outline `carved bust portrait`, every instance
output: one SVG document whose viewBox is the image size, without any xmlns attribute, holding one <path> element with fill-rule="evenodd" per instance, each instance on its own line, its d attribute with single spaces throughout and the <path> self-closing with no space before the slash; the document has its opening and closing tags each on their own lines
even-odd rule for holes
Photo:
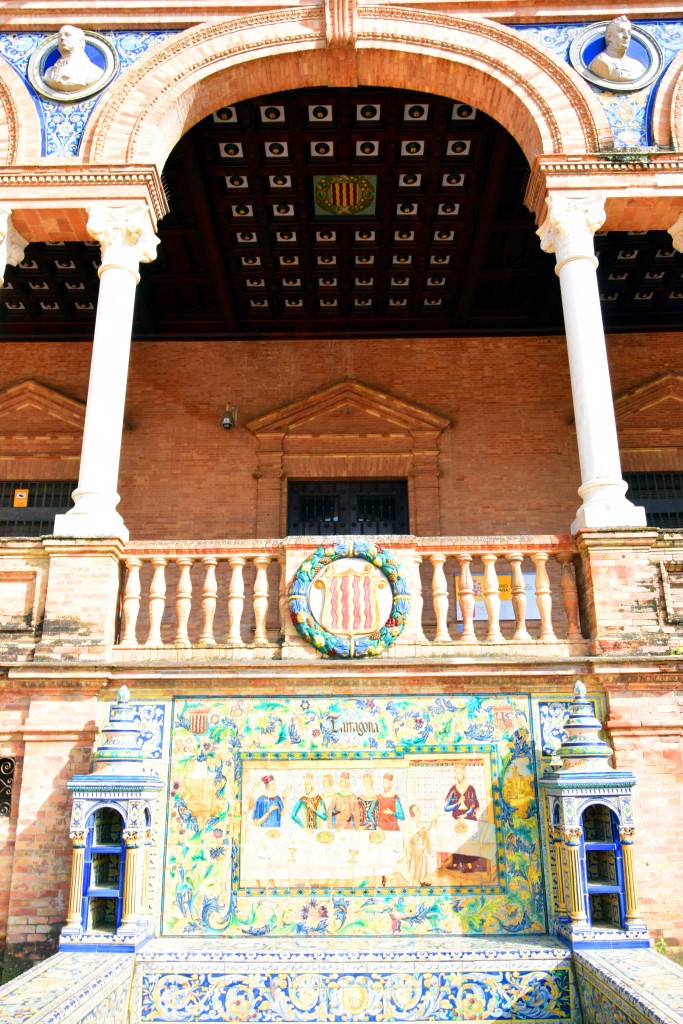
<svg viewBox="0 0 683 1024">
<path fill-rule="evenodd" d="M 638 60 L 627 55 L 627 51 L 631 38 L 631 24 L 626 16 L 622 15 L 612 20 L 607 26 L 605 33 L 605 49 L 592 60 L 589 66 L 589 71 L 601 78 L 612 82 L 632 82 L 646 74 L 648 69 Z"/>
<path fill-rule="evenodd" d="M 63 93 L 76 92 L 96 83 L 104 75 L 104 70 L 96 65 L 88 56 L 85 50 L 86 41 L 84 32 L 79 28 L 69 25 L 63 25 L 58 34 L 58 48 L 61 56 L 44 74 L 44 82 L 53 89 Z"/>
</svg>

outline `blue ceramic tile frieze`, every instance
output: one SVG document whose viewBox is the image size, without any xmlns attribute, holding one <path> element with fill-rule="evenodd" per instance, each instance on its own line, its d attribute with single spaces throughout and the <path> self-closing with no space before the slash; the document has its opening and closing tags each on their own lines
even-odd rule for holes
<svg viewBox="0 0 683 1024">
<path fill-rule="evenodd" d="M 28 76 L 28 66 L 33 51 L 52 33 L 0 33 L 0 53 L 22 78 L 35 104 L 41 125 L 41 156 L 65 157 L 77 155 L 87 122 L 94 108 L 106 95 L 111 86 L 96 95 L 76 103 L 58 103 L 39 96 L 31 86 Z M 151 31 L 141 30 L 120 32 L 113 31 L 101 33 L 114 44 L 119 58 L 119 74 L 174 35 L 174 31 Z"/>
</svg>

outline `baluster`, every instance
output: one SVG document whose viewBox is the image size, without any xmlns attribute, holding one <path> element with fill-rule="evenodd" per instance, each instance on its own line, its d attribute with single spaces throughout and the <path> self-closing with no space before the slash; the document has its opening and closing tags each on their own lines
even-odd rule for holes
<svg viewBox="0 0 683 1024">
<path fill-rule="evenodd" d="M 423 560 L 422 555 L 417 552 L 414 557 L 413 582 L 411 589 L 409 620 L 412 624 L 413 635 L 416 642 L 421 643 L 427 642 L 423 629 L 423 601 L 422 584 L 420 572 L 420 566 Z"/>
<path fill-rule="evenodd" d="M 191 570 L 193 559 L 187 556 L 182 556 L 176 560 L 180 570 L 176 591 L 175 609 L 177 626 L 174 646 L 178 648 L 187 648 L 191 646 L 188 634 L 188 622 L 191 609 L 192 593 Z"/>
<path fill-rule="evenodd" d="M 556 642 L 557 638 L 554 632 L 552 624 L 552 603 L 551 590 L 546 565 L 549 555 L 545 552 L 539 552 L 530 556 L 536 568 L 536 597 L 541 619 L 539 642 Z"/>
<path fill-rule="evenodd" d="M 526 590 L 521 565 L 525 555 L 521 552 L 512 552 L 505 555 L 511 567 L 511 580 L 512 602 L 515 618 L 516 629 L 512 638 L 513 642 L 527 642 L 532 639 L 526 627 Z"/>
<path fill-rule="evenodd" d="M 434 638 L 434 643 L 452 643 L 447 626 L 448 608 L 449 604 L 447 583 L 443 566 L 447 556 L 443 554 L 434 554 L 429 556 L 433 569 L 432 590 L 433 602 L 436 618 L 436 634 Z"/>
<path fill-rule="evenodd" d="M 256 570 L 253 594 L 253 605 L 255 626 L 253 642 L 255 646 L 263 646 L 269 643 L 266 631 L 266 621 L 268 606 L 268 588 L 267 569 L 271 559 L 267 556 L 259 556 L 253 559 Z"/>
<path fill-rule="evenodd" d="M 165 607 L 166 589 L 165 570 L 167 559 L 160 556 L 156 556 L 151 559 L 154 570 L 149 593 L 149 631 L 145 647 L 164 647 L 161 635 L 161 624 Z"/>
<path fill-rule="evenodd" d="M 499 621 L 500 617 L 500 607 L 499 584 L 495 566 L 497 559 L 497 555 L 492 553 L 481 554 L 481 559 L 484 566 L 484 573 L 483 590 L 485 603 L 487 610 L 489 623 L 486 641 L 490 643 L 505 643 L 506 641 L 500 629 Z"/>
<path fill-rule="evenodd" d="M 579 599 L 576 581 L 572 566 L 574 555 L 570 552 L 559 552 L 556 557 L 561 566 L 561 575 L 560 580 L 563 604 L 567 620 L 567 639 L 574 640 L 579 640 L 583 638 L 580 625 L 579 608 Z"/>
<path fill-rule="evenodd" d="M 243 568 L 245 564 L 245 558 L 241 556 L 232 556 L 227 559 L 232 570 L 229 587 L 228 600 L 229 629 L 227 639 L 228 645 L 234 647 L 245 646 L 241 637 L 241 621 L 244 603 L 244 589 Z"/>
<path fill-rule="evenodd" d="M 216 646 L 213 629 L 213 625 L 217 600 L 217 588 L 216 573 L 217 559 L 211 555 L 201 559 L 204 567 L 204 576 L 202 594 L 202 621 L 201 632 L 198 642 L 199 647 L 212 647 Z"/>
<path fill-rule="evenodd" d="M 460 573 L 458 589 L 458 602 L 460 606 L 463 628 L 460 638 L 460 642 L 469 643 L 477 643 L 478 641 L 474 628 L 474 612 L 475 604 L 473 583 L 470 565 L 473 556 L 465 551 L 456 556 L 460 569 Z"/>
<path fill-rule="evenodd" d="M 284 643 L 286 632 L 286 625 L 288 610 L 286 573 L 286 560 L 284 556 L 279 556 L 278 561 L 280 569 L 278 596 L 279 627 L 278 630 L 278 642 Z"/>
<path fill-rule="evenodd" d="M 123 624 L 120 645 L 127 647 L 134 648 L 138 646 L 136 634 L 136 629 L 139 612 L 141 597 L 140 568 L 142 564 L 142 558 L 131 557 L 125 560 L 128 573 L 123 601 Z"/>
</svg>

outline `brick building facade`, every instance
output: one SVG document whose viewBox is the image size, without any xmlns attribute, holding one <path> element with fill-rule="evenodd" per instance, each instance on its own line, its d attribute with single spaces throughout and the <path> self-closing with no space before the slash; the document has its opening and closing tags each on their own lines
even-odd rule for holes
<svg viewBox="0 0 683 1024">
<path fill-rule="evenodd" d="M 107 86 L 75 99 L 44 91 L 63 11 L 9 6 L 0 50 L 3 356 L 0 368 L 0 521 L 0 754 L 9 780 L 0 821 L 0 925 L 7 974 L 53 953 L 74 902 L 71 778 L 85 776 L 119 685 L 131 689 L 148 765 L 165 781 L 150 849 L 147 909 L 158 935 L 234 936 L 251 897 L 290 900 L 263 935 L 311 937 L 310 910 L 278 878 L 247 883 L 251 822 L 226 767 L 228 748 L 217 723 L 230 719 L 263 775 L 328 756 L 303 730 L 310 708 L 365 701 L 396 734 L 382 757 L 398 756 L 398 698 L 432 731 L 400 748 L 444 765 L 491 773 L 490 827 L 496 830 L 496 862 L 438 847 L 427 890 L 403 888 L 407 900 L 427 899 L 429 927 L 393 901 L 402 881 L 372 869 L 373 926 L 353 906 L 353 884 L 331 883 L 349 901 L 347 935 L 411 936 L 553 934 L 563 912 L 541 778 L 556 754 L 574 682 L 583 679 L 619 772 L 633 772 L 639 919 L 671 949 L 683 943 L 678 837 L 683 836 L 683 447 L 680 289 L 683 195 L 680 23 L 660 4 L 627 7 L 643 75 L 629 91 L 591 76 L 588 60 L 606 31 L 581 4 L 536 18 L 534 10 L 446 4 L 439 11 L 341 2 L 303 8 L 134 6 L 125 0 L 116 9 L 90 4 L 68 16 L 86 30 L 86 52 L 104 75 L 105 50 L 118 62 Z M 313 649 L 292 620 L 292 584 L 316 549 L 362 533 L 378 536 L 399 562 L 412 603 L 404 630 L 377 658 L 334 658 Z M 374 189 L 371 213 L 317 207 L 323 175 Z M 341 523 L 333 488 L 399 481 L 385 505 L 376 494 Z M 442 704 L 482 709 L 458 739 L 435 739 Z M 306 507 L 321 529 L 292 530 L 294 486 L 326 485 Z M 601 917 L 587 890 L 588 923 L 599 946 L 636 919 Z M 516 854 L 542 879 L 528 904 L 509 886 Z M 224 854 L 233 835 L 233 874 L 201 876 L 199 864 Z M 501 803 L 538 829 L 538 844 L 503 825 Z M 44 485 L 79 481 L 74 502 L 34 498 Z M 397 495 L 407 495 L 408 528 L 383 530 Z M 184 903 L 190 864 L 203 911 Z M 424 790 L 409 780 L 395 785 L 405 804 Z M 368 769 L 377 747 L 347 748 Z M 189 820 L 204 853 L 187 853 Z M 282 727 L 282 753 L 273 754 L 272 729 Z M 363 165 L 363 145 L 379 146 L 373 162 Z M 304 899 L 324 900 L 311 880 Z M 229 876 L 240 908 L 228 907 Z M 513 786 L 503 749 L 516 764 Z M 226 405 L 235 425 L 221 429 Z M 48 56 L 28 66 L 40 45 Z"/>
</svg>

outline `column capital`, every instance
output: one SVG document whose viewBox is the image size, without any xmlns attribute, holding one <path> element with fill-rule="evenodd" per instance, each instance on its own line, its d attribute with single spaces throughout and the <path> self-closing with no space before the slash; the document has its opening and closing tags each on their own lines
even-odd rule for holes
<svg viewBox="0 0 683 1024">
<path fill-rule="evenodd" d="M 668 232 L 671 236 L 674 249 L 679 252 L 683 252 L 683 211 L 682 209 L 674 223 L 668 230 Z"/>
<path fill-rule="evenodd" d="M 159 239 L 155 234 L 151 218 L 147 207 L 144 203 L 133 203 L 122 206 L 95 204 L 88 207 L 88 216 L 87 229 L 92 238 L 100 243 L 102 256 L 99 277 L 106 269 L 117 268 L 125 270 L 133 275 L 137 283 L 139 279 L 139 263 L 155 260 Z"/>
<path fill-rule="evenodd" d="M 557 262 L 556 273 L 569 261 L 577 259 L 587 259 L 597 266 L 593 242 L 594 233 L 603 225 L 606 218 L 604 193 L 577 194 L 571 195 L 550 193 L 547 198 L 547 212 L 545 220 L 537 231 L 543 251 L 555 254 Z"/>
<path fill-rule="evenodd" d="M 0 205 L 0 288 L 4 282 L 6 264 L 16 266 L 22 262 L 24 258 L 25 249 L 29 241 L 23 237 L 13 225 L 10 208 Z"/>
</svg>

